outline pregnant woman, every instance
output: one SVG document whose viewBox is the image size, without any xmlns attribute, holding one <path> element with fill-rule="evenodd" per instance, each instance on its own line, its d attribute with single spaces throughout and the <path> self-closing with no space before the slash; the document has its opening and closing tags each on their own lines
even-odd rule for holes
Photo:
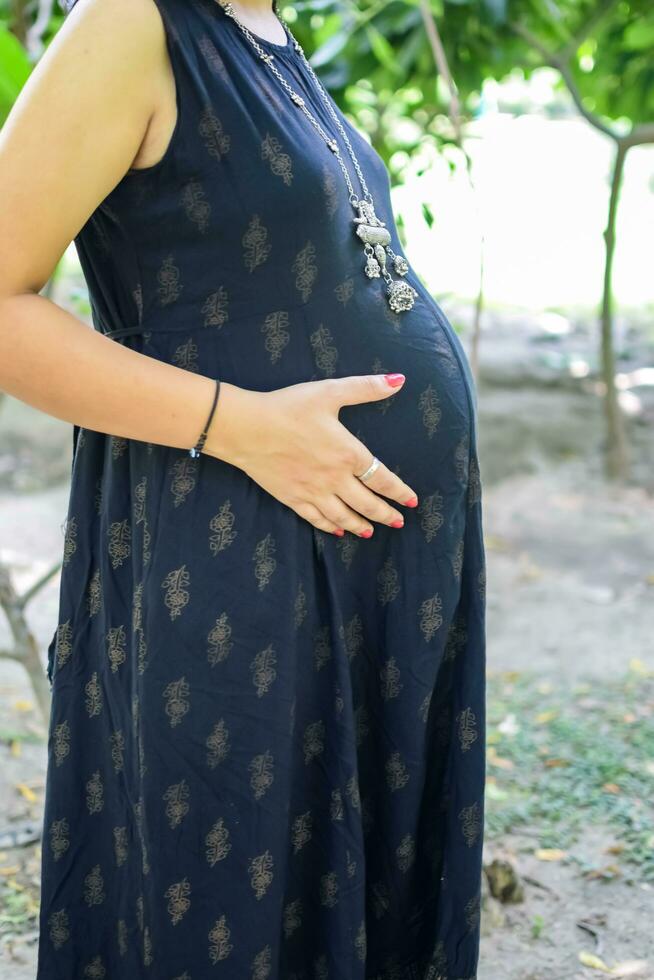
<svg viewBox="0 0 654 980">
<path fill-rule="evenodd" d="M 30 78 L 1 135 L 0 172 L 4 202 L 1 223 L 0 379 L 6 391 L 74 425 L 74 449 L 57 622 L 48 653 L 52 696 L 43 838 L 38 980 L 468 980 L 477 976 L 484 772 L 485 568 L 473 381 L 462 345 L 405 256 L 392 213 L 388 172 L 380 156 L 335 106 L 270 0 L 72 0 L 70 15 Z M 74 238 L 89 289 L 94 330 L 41 293 L 63 249 Z"/>
</svg>

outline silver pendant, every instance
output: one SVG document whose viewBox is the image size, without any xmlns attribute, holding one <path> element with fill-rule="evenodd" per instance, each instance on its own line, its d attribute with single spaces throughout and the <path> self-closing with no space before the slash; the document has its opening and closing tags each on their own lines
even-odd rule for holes
<svg viewBox="0 0 654 980">
<path fill-rule="evenodd" d="M 389 249 L 389 253 L 393 261 L 394 268 L 397 274 L 403 276 L 407 274 L 409 270 L 409 266 L 404 257 L 396 255 Z"/>
<path fill-rule="evenodd" d="M 379 278 L 381 273 L 381 268 L 371 249 L 371 251 L 367 253 L 368 258 L 365 267 L 365 273 L 370 278 Z"/>
<path fill-rule="evenodd" d="M 275 75 L 294 103 L 306 116 L 337 159 L 348 188 L 350 204 L 360 213 L 353 219 L 358 237 L 363 242 L 366 255 L 365 273 L 370 279 L 383 277 L 387 287 L 387 297 L 390 308 L 397 313 L 410 310 L 419 294 L 408 282 L 394 280 L 388 270 L 387 256 L 391 259 L 394 271 L 400 276 L 405 276 L 409 271 L 409 265 L 403 257 L 395 254 L 390 246 L 392 235 L 375 213 L 374 204 L 362 171 L 346 132 L 327 93 L 306 57 L 300 44 L 284 22 L 284 27 L 289 39 L 299 53 L 306 69 L 310 74 L 347 148 L 360 181 L 364 194 L 364 200 L 359 199 L 355 193 L 349 174 L 341 156 L 338 141 L 330 136 L 308 107 L 304 99 L 291 86 L 274 64 L 274 56 L 260 45 L 254 36 L 235 14 L 231 0 L 217 0 L 226 14 L 232 18 L 245 35 L 269 70 Z M 279 17 L 275 2 L 275 11 Z"/>
<path fill-rule="evenodd" d="M 357 236 L 362 240 L 367 259 L 364 269 L 366 275 L 371 279 L 383 276 L 387 284 L 387 297 L 390 308 L 397 313 L 411 310 L 419 293 L 408 283 L 394 280 L 387 269 L 387 254 L 393 261 L 394 270 L 400 275 L 406 275 L 409 270 L 408 264 L 404 258 L 395 254 L 390 247 L 391 236 L 383 221 L 376 216 L 373 203 L 367 200 L 358 200 L 352 205 L 359 210 L 359 215 L 353 219 Z"/>
<path fill-rule="evenodd" d="M 392 280 L 388 285 L 387 293 L 390 308 L 397 313 L 410 310 L 413 306 L 418 294 L 407 282 L 403 281 Z"/>
</svg>

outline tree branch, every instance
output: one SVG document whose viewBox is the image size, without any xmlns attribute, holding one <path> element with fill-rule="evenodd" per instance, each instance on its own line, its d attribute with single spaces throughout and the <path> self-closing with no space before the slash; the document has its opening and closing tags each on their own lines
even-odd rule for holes
<svg viewBox="0 0 654 980">
<path fill-rule="evenodd" d="M 561 52 L 561 58 L 566 61 L 573 55 L 580 45 L 609 11 L 614 7 L 617 6 L 618 0 L 605 0 L 592 13 L 588 19 L 572 36 Z"/>
<path fill-rule="evenodd" d="M 540 54 L 545 64 L 556 69 L 561 75 L 580 114 L 595 128 L 602 132 L 618 144 L 624 138 L 611 127 L 605 123 L 585 106 L 569 67 L 563 58 L 552 53 L 528 29 L 517 23 L 510 23 L 511 29 L 522 38 Z"/>
<path fill-rule="evenodd" d="M 457 143 L 462 144 L 461 107 L 458 91 L 453 79 L 438 29 L 428 0 L 420 0 L 420 10 L 427 35 L 438 71 L 448 88 L 450 105 L 449 113 L 453 126 Z"/>
<path fill-rule="evenodd" d="M 465 146 L 462 122 L 461 104 L 457 88 L 451 72 L 437 22 L 428 0 L 420 0 L 422 18 L 438 71 L 448 87 L 450 97 L 449 116 L 454 130 L 455 142 L 464 157 L 467 175 L 478 220 L 480 256 L 479 273 L 479 283 L 474 312 L 470 357 L 472 372 L 476 381 L 478 375 L 478 354 L 484 298 L 485 241 L 483 224 L 478 205 L 478 196 L 474 178 L 472 160 Z"/>
<path fill-rule="evenodd" d="M 26 46 L 30 59 L 35 63 L 43 52 L 44 48 L 43 38 L 48 28 L 53 12 L 54 0 L 39 0 L 36 19 L 26 32 Z"/>
<path fill-rule="evenodd" d="M 21 609 L 24 608 L 34 595 L 39 592 L 50 579 L 58 572 L 61 567 L 61 561 L 59 561 L 47 571 L 28 589 L 21 595 L 17 598 L 17 603 Z"/>
<path fill-rule="evenodd" d="M 635 126 L 629 134 L 621 138 L 620 143 L 627 148 L 639 145 L 654 143 L 654 123 L 648 123 Z"/>
</svg>

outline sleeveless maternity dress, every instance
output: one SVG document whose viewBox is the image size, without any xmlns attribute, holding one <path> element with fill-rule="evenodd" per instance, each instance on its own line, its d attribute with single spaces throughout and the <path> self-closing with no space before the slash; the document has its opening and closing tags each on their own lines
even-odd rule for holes
<svg viewBox="0 0 654 980">
<path fill-rule="evenodd" d="M 90 293 L 94 329 L 151 357 L 250 389 L 265 391 L 312 380 L 382 372 L 404 372 L 405 386 L 384 400 L 343 407 L 338 418 L 416 492 L 420 501 L 397 530 L 375 522 L 371 539 L 322 533 L 237 468 L 207 455 L 75 427 L 70 499 L 64 521 L 58 621 L 47 652 L 52 694 L 42 853 L 38 980 L 470 980 L 477 972 L 484 798 L 485 572 L 474 380 L 454 328 L 410 266 L 406 279 L 419 293 L 413 309 L 396 315 L 387 304 L 383 279 L 369 279 L 338 161 L 216 0 L 157 0 L 176 81 L 178 117 L 164 158 L 149 168 L 127 172 L 74 238 Z M 339 111 L 397 255 L 406 258 L 391 211 L 389 171 L 368 142 Z M 334 139 L 340 136 L 293 44 L 259 41 Z"/>
</svg>

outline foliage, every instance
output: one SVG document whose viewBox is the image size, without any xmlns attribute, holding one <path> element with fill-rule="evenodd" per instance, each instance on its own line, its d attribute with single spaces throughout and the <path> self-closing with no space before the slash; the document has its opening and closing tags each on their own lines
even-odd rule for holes
<svg viewBox="0 0 654 980">
<path fill-rule="evenodd" d="M 524 32 L 553 54 L 569 53 L 572 76 L 590 109 L 613 120 L 627 118 L 635 123 L 654 118 L 654 6 L 647 0 L 478 0 L 357 0 L 356 4 L 333 0 L 279 0 L 279 7 L 310 56 L 315 69 L 340 106 L 353 114 L 387 162 L 398 149 L 410 154 L 425 141 L 438 147 L 452 138 L 444 118 L 448 105 L 448 92 L 436 69 L 424 17 L 435 18 L 466 114 L 471 117 L 477 109 L 485 79 L 500 80 L 520 68 L 528 74 L 544 61 Z M 0 0 L 0 123 L 29 74 L 33 56 L 25 53 L 33 9 L 25 0 Z M 47 44 L 62 22 L 62 13 L 56 2 L 43 41 Z"/>
<path fill-rule="evenodd" d="M 570 52 L 573 78 L 590 109 L 611 120 L 628 119 L 635 124 L 654 120 L 654 8 L 648 0 L 612 0 L 602 3 L 595 0 L 568 0 L 551 4 L 535 0 L 529 3 L 516 3 L 512 14 L 537 36 L 545 47 L 557 54 L 563 48 Z"/>
<path fill-rule="evenodd" d="M 646 0 L 479 0 L 424 0 L 424 9 L 436 20 L 464 111 L 470 118 L 477 110 L 485 79 L 501 80 L 517 70 L 528 76 L 545 62 L 543 51 L 570 58 L 571 76 L 589 109 L 614 121 L 646 122 L 654 117 L 654 6 Z M 283 5 L 282 10 L 311 57 L 312 64 L 338 103 L 353 114 L 368 132 L 377 149 L 387 161 L 395 150 L 411 151 L 428 140 L 438 145 L 450 138 L 443 118 L 448 109 L 448 92 L 435 69 L 420 0 L 358 0 L 357 4 L 344 5 L 340 0 L 300 0 Z"/>
</svg>

